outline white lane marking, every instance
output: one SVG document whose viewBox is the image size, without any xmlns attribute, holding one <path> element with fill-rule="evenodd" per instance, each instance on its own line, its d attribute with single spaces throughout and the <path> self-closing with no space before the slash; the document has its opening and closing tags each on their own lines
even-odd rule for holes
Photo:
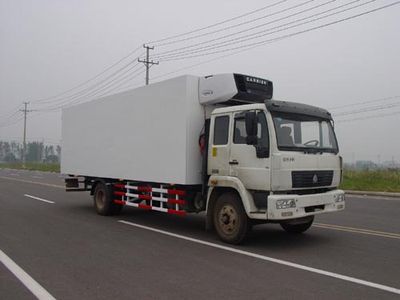
<svg viewBox="0 0 400 300">
<path fill-rule="evenodd" d="M 55 202 L 41 198 L 34 196 L 26 194 L 24 194 L 24 196 L 30 198 L 40 201 L 52 204 L 56 203 Z"/>
<path fill-rule="evenodd" d="M 383 237 L 396 239 L 400 239 L 400 234 L 395 233 L 378 231 L 367 229 L 358 228 L 343 226 L 331 224 L 318 223 L 314 223 L 313 226 L 314 227 L 328 229 L 341 231 L 355 233 L 370 235 L 378 236 Z"/>
<path fill-rule="evenodd" d="M 28 274 L 20 267 L 9 257 L 0 249 L 0 260 L 10 272 L 12 272 L 25 286 L 27 288 L 39 299 L 56 299 L 47 291 L 37 282 Z"/>
<path fill-rule="evenodd" d="M 193 238 L 178 234 L 173 233 L 142 225 L 122 220 L 117 221 L 119 222 L 128 225 L 151 231 L 177 238 L 208 246 L 243 255 L 279 264 L 298 269 L 322 275 L 327 276 L 362 285 L 374 288 L 393 293 L 400 295 L 400 289 L 376 283 L 352 277 L 311 267 L 287 261 L 245 251 L 234 248 L 227 246 L 217 244 Z"/>
<path fill-rule="evenodd" d="M 12 178 L 10 177 L 0 176 L 0 179 L 2 179 L 14 181 L 20 182 L 33 184 L 45 186 L 57 188 L 65 189 L 65 186 L 53 184 L 44 183 L 21 179 Z"/>
</svg>

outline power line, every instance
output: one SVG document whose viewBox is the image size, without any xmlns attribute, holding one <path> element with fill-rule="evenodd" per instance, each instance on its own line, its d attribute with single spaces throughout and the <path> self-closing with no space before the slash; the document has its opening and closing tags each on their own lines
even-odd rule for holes
<svg viewBox="0 0 400 300">
<path fill-rule="evenodd" d="M 127 74 L 119 79 L 118 81 L 113 80 L 104 86 L 93 93 L 89 95 L 89 99 L 100 98 L 107 94 L 114 89 L 122 84 L 132 80 L 133 79 L 144 73 L 143 66 L 139 66 L 139 64 L 138 63 L 139 68 L 134 71 L 134 72 Z M 75 101 L 73 102 L 68 104 L 68 106 L 77 104 L 79 102 Z M 110 89 L 109 90 L 110 87 L 114 87 Z"/>
<path fill-rule="evenodd" d="M 123 61 L 131 56 L 142 47 L 137 47 L 125 56 L 120 59 L 111 65 L 107 67 L 102 71 L 94 76 L 77 85 L 70 88 L 60 93 L 53 96 L 32 101 L 35 104 L 46 103 L 50 103 L 55 101 L 63 101 L 65 98 L 57 99 L 64 95 L 68 94 L 68 93 L 77 89 L 98 78 L 102 75 L 116 66 Z M 231 19 L 232 20 L 249 15 L 267 8 L 272 7 L 279 4 L 288 1 L 286 0 L 282 0 L 275 4 L 269 5 L 264 7 Z M 85 92 L 89 89 L 84 89 L 84 90 L 69 96 L 67 97 L 74 97 L 83 92 Z M 150 68 L 150 64 L 154 63 L 153 61 L 149 62 L 149 60 L 146 64 L 148 70 Z M 216 24 L 207 26 L 208 29 L 212 27 L 218 25 Z M 230 20 L 226 20 L 218 23 L 222 24 Z M 207 28 L 199 29 L 198 29 L 191 32 L 196 32 L 196 31 L 205 29 Z M 180 37 L 187 33 L 179 34 Z M 146 82 L 148 82 L 148 76 L 146 76 Z M 164 40 L 168 39 L 172 37 L 170 37 L 161 40 Z"/>
<path fill-rule="evenodd" d="M 198 39 L 198 38 L 228 30 L 248 24 L 276 15 L 283 13 L 288 11 L 305 5 L 315 1 L 316 0 L 310 0 L 297 4 L 288 8 L 283 9 L 270 14 L 269 14 L 259 17 L 246 21 L 236 24 L 225 27 L 209 32 L 207 32 L 186 38 L 178 40 L 177 40 L 167 43 L 156 45 L 159 46 L 163 46 L 171 44 L 178 43 L 194 39 Z M 328 2 L 334 2 L 337 0 L 331 0 Z M 181 49 L 188 48 L 186 47 L 182 47 Z M 193 46 L 189 46 L 187 47 L 191 47 Z M 165 52 L 169 52 L 171 51 L 167 51 Z M 164 53 L 163 51 L 162 54 Z"/>
<path fill-rule="evenodd" d="M 113 68 L 126 59 L 131 56 L 139 50 L 141 49 L 141 46 L 139 46 L 117 61 L 111 65 L 105 68 L 104 70 L 90 78 L 79 84 L 65 91 L 53 96 L 36 100 L 32 102 L 39 103 L 44 102 L 51 99 L 57 98 L 60 96 L 67 94 L 67 93 L 76 89 L 94 80 Z"/>
<path fill-rule="evenodd" d="M 104 80 L 98 83 L 94 86 L 89 89 L 83 94 L 78 95 L 69 99 L 64 100 L 49 107 L 40 109 L 40 110 L 45 111 L 50 111 L 57 110 L 63 107 L 81 102 L 80 100 L 89 100 L 97 94 L 107 88 L 111 85 L 115 84 L 115 81 L 124 79 L 131 75 L 136 73 L 137 70 L 134 70 L 140 65 L 137 63 L 130 68 L 119 74 L 113 79 L 108 81 Z M 133 72 L 121 78 L 121 76 L 132 71 Z"/>
<path fill-rule="evenodd" d="M 396 96 L 393 96 L 382 98 L 371 100 L 364 101 L 360 102 L 353 103 L 339 106 L 333 107 L 328 108 L 330 111 L 344 108 L 361 105 L 372 103 L 381 102 L 394 99 L 400 98 L 400 95 Z"/>
<path fill-rule="evenodd" d="M 106 90 L 104 94 L 108 93 L 112 90 L 118 88 L 125 83 L 121 81 L 120 77 L 130 70 L 134 69 L 136 65 L 127 70 L 123 74 L 119 74 L 134 63 L 131 60 L 129 63 L 116 71 L 101 81 L 93 85 L 71 95 L 59 99 L 55 101 L 54 97 L 39 100 L 35 103 L 49 103 L 55 104 L 47 111 L 58 109 L 65 106 L 74 104 L 85 97 L 98 94 Z M 201 53 L 200 55 L 192 56 L 182 56 L 178 58 L 171 57 L 171 58 L 165 61 L 190 58 L 197 57 L 241 49 L 240 50 L 230 54 L 208 60 L 188 67 L 182 68 L 180 70 L 191 68 L 195 66 L 222 58 L 255 48 L 265 44 L 274 42 L 314 30 L 325 27 L 345 21 L 364 15 L 398 4 L 400 1 L 396 1 L 396 2 L 368 11 L 332 22 L 324 24 L 286 35 L 280 36 L 272 39 L 260 41 L 228 49 L 225 49 L 209 53 Z M 130 56 L 141 48 L 138 47 L 129 54 L 121 59 L 117 62 L 100 73 L 83 83 L 69 90 L 59 94 L 58 97 L 76 88 L 81 87 L 85 84 L 97 78 Z M 146 60 L 138 60 L 146 64 L 146 82 L 148 82 L 148 72 L 151 66 L 154 62 L 149 60 L 149 51 L 153 47 L 145 46 L 146 50 Z M 271 6 L 267 6 L 234 18 L 229 19 L 229 21 L 235 20 L 242 16 L 251 14 Z M 285 30 L 316 21 L 323 18 L 334 15 L 335 14 L 330 15 L 315 19 L 305 23 L 287 28 L 283 29 Z M 335 10 L 346 5 L 360 1 L 358 0 L 347 4 L 327 10 L 327 11 L 318 13 L 319 15 L 328 11 Z M 197 30 L 189 32 L 191 33 L 217 26 L 216 23 Z M 235 41 L 242 39 L 243 43 L 243 39 L 248 40 L 259 38 L 259 36 L 253 38 L 249 38 L 250 35 L 244 37 L 236 38 Z M 316 6 L 319 7 L 335 1 L 337 0 L 332 0 Z M 368 2 L 348 9 L 353 9 L 362 5 L 376 1 L 377 0 L 372 0 Z M 249 24 L 252 20 L 231 26 L 237 27 L 244 23 Z M 293 21 L 289 24 L 306 19 L 305 18 Z M 109 90 L 114 83 L 119 85 Z M 228 22 L 226 19 L 225 21 L 219 22 L 218 25 Z M 281 1 L 274 4 L 275 6 L 286 1 Z M 165 74 L 154 77 L 159 78 L 165 76 Z M 299 14 L 312 8 L 295 13 Z M 209 45 L 207 50 L 208 52 L 213 45 Z M 188 32 L 178 35 L 181 36 L 185 36 Z M 178 71 L 168 72 L 167 74 L 171 74 Z M 118 77 L 109 81 L 107 81 L 115 76 Z M 313 1 L 307 1 L 303 3 L 308 3 Z M 191 52 L 185 52 L 188 53 L 193 53 L 193 49 Z M 169 38 L 165 38 L 163 41 L 167 40 Z M 205 50 L 198 51 L 199 52 L 204 52 Z M 311 16 L 305 17 L 310 19 Z M 126 75 L 123 79 L 127 79 Z M 115 82 L 118 78 L 119 82 Z M 49 99 L 54 99 L 51 101 L 47 100 Z M 15 112 L 12 116 L 16 116 Z M 258 34 L 258 33 L 253 33 L 253 35 Z M 229 44 L 225 44 L 224 47 L 225 47 Z M 177 34 L 174 38 L 178 37 Z M 7 123 L 7 127 L 10 122 Z M 228 41 L 222 43 L 227 43 Z M 339 12 L 334 13 L 338 14 Z M 216 44 L 220 45 L 221 43 Z"/>
<path fill-rule="evenodd" d="M 187 66 L 177 69 L 176 70 L 161 74 L 157 76 L 153 77 L 153 79 L 157 79 L 170 75 L 186 70 L 202 65 L 208 63 L 221 59 L 229 57 L 237 54 L 244 51 L 236 51 L 238 52 L 231 53 L 227 55 L 219 56 L 215 58 L 208 59 L 208 60 L 197 63 Z"/>
<path fill-rule="evenodd" d="M 98 98 L 100 98 L 110 94 L 111 93 L 119 89 L 122 85 L 126 84 L 127 81 L 130 81 L 135 78 L 144 73 L 145 73 L 145 71 L 142 67 L 137 70 L 139 72 L 135 73 L 135 76 L 131 77 L 125 78 L 125 80 L 121 80 L 118 84 L 111 89 L 109 90 L 107 90 L 100 95 L 98 95 Z"/>
<path fill-rule="evenodd" d="M 18 113 L 19 113 L 19 110 L 20 106 L 22 103 L 20 104 L 11 110 L 9 110 L 13 112 L 11 113 L 7 113 L 0 116 L 0 119 L 8 119 L 14 116 Z"/>
<path fill-rule="evenodd" d="M 100 82 L 74 94 L 69 96 L 65 99 L 59 99 L 60 104 L 65 105 L 65 103 L 69 103 L 70 101 L 74 100 L 79 97 L 82 97 L 88 93 L 92 89 L 96 88 L 99 84 L 103 83 L 108 79 L 115 75 L 122 70 L 132 63 L 132 60 L 129 64 L 121 68 L 105 79 Z M 221 52 L 221 51 L 209 53 L 193 56 L 185 56 L 177 58 L 175 57 L 170 57 L 169 59 L 165 59 L 165 61 L 180 59 L 196 57 L 200 56 L 209 55 Z M 141 60 L 139 61 L 145 63 L 147 71 L 146 74 L 146 82 L 148 82 L 148 71 L 151 64 L 155 63 L 154 61 L 150 61 L 147 57 L 146 60 Z M 119 61 L 102 72 L 103 74 L 107 70 L 116 65 L 123 60 L 128 57 L 133 53 L 137 51 L 141 47 L 138 47 L 127 56 L 119 60 Z M 222 52 L 229 51 L 244 47 L 252 47 L 254 44 L 250 44 L 230 49 L 224 49 Z M 146 49 L 146 55 L 152 47 L 144 46 Z M 290 36 L 285 36 L 277 38 L 279 40 Z M 335 1 L 333 0 L 323 4 L 322 5 Z M 89 81 L 94 78 L 98 77 L 97 74 L 96 76 L 88 80 Z M 260 41 L 264 43 L 270 41 Z M 209 48 L 214 45 L 210 45 Z M 192 51 L 188 53 L 194 53 Z M 250 13 L 244 15 L 252 14 Z M 316 21 L 315 19 L 311 21 Z M 299 25 L 304 25 L 303 23 Z M 371 2 L 376 0 L 372 0 Z M 286 28 L 286 30 L 288 29 L 290 28 Z M 247 36 L 247 40 L 249 39 Z M 84 83 L 80 84 L 83 85 Z M 311 1 L 306 1 L 309 2 Z M 355 2 L 357 1 L 352 1 Z M 220 44 L 222 43 L 217 43 Z M 220 47 L 222 46 L 217 46 Z M 75 102 L 77 101 L 72 101 Z"/>
<path fill-rule="evenodd" d="M 157 79 L 173 74 L 205 64 L 218 60 L 226 58 L 264 45 L 276 42 L 299 35 L 319 29 L 333 25 L 363 16 L 386 8 L 399 4 L 400 1 L 396 1 L 396 2 L 371 10 L 355 15 L 332 22 L 317 26 L 304 30 L 289 34 L 276 38 L 252 44 L 253 45 L 246 45 L 246 49 L 243 49 L 243 46 L 238 50 L 228 54 L 226 54 L 213 58 L 194 64 L 184 67 L 153 77 L 153 79 Z"/>
<path fill-rule="evenodd" d="M 239 38 L 236 38 L 234 42 L 229 41 L 223 42 L 226 44 L 220 45 L 216 44 L 201 48 L 192 50 L 186 53 L 177 53 L 166 58 L 160 58 L 160 60 L 165 61 L 181 60 L 184 59 L 193 58 L 225 52 L 243 48 L 261 45 L 304 33 L 339 23 L 374 12 L 378 10 L 386 8 L 393 5 L 398 4 L 398 2 L 393 4 L 385 6 L 368 11 L 335 21 L 306 29 L 304 30 L 274 38 L 251 43 L 231 48 L 218 50 L 212 52 L 204 53 L 200 53 L 207 51 L 224 47 L 235 44 L 237 43 Z M 315 22 L 325 18 L 330 17 L 366 4 L 376 1 L 377 0 L 370 0 L 369 2 L 350 8 L 308 21 L 271 32 L 261 34 L 255 37 L 242 37 L 239 42 L 242 42 L 259 38 L 268 35 L 294 28 L 307 24 Z M 209 48 L 205 50 L 202 48 Z M 177 57 L 178 54 L 181 55 Z M 199 53 L 201 54 L 194 54 Z"/>
<path fill-rule="evenodd" d="M 214 27 L 233 21 L 256 13 L 263 10 L 276 6 L 280 4 L 289 1 L 287 0 L 282 0 L 263 7 L 257 9 L 238 16 L 227 19 L 201 28 L 196 29 L 186 32 L 166 37 L 158 40 L 151 41 L 147 44 L 153 44 L 153 45 L 164 41 L 176 38 L 194 33 L 208 29 Z M 161 46 L 161 44 L 159 44 L 155 46 Z"/>
<path fill-rule="evenodd" d="M 23 116 L 20 116 L 20 117 L 11 121 L 0 125 L 0 128 L 4 128 L 9 127 L 18 123 L 23 119 Z"/>
<path fill-rule="evenodd" d="M 129 81 L 144 73 L 143 67 L 138 67 L 140 68 L 134 71 L 134 72 L 120 78 L 118 82 L 110 82 L 104 86 L 99 89 L 96 90 L 89 95 L 87 95 L 87 101 L 91 100 L 95 98 L 100 98 L 107 94 L 111 91 L 115 89 L 114 88 L 109 89 L 110 87 L 115 86 L 115 88 L 119 87 L 122 84 L 126 83 L 126 81 Z M 46 109 L 41 110 L 43 111 L 56 111 L 63 108 L 78 104 L 78 103 L 83 101 L 78 101 L 81 99 L 76 99 L 76 100 L 65 103 L 65 104 L 50 108 Z M 103 93 L 101 94 L 99 96 L 99 93 Z M 118 85 L 116 87 L 115 84 L 116 84 Z"/>
<path fill-rule="evenodd" d="M 117 87 L 114 88 L 105 95 L 110 95 L 111 93 L 113 94 L 122 93 L 126 91 L 134 89 L 139 87 L 143 85 L 141 85 L 142 80 L 138 81 L 136 81 L 132 83 L 126 84 L 121 84 Z M 146 71 L 144 70 L 140 73 L 144 73 Z"/>
<path fill-rule="evenodd" d="M 397 112 L 394 112 L 382 114 L 373 115 L 362 117 L 348 119 L 336 120 L 335 123 L 343 123 L 356 121 L 363 120 L 367 120 L 375 118 L 389 117 L 390 116 L 399 115 L 400 113 L 400 111 L 395 111 Z"/>
<path fill-rule="evenodd" d="M 320 25 L 303 30 L 293 33 L 285 35 L 270 39 L 260 41 L 244 45 L 222 50 L 196 55 L 179 57 L 180 58 L 165 59 L 162 61 L 170 61 L 177 60 L 194 58 L 198 57 L 207 56 L 213 54 L 221 53 L 234 50 L 246 48 L 242 51 L 244 51 L 275 42 L 288 38 L 309 32 L 326 27 L 340 23 L 346 21 L 365 15 L 375 12 L 379 10 L 387 8 L 391 6 L 399 4 L 398 2 L 388 5 L 384 6 L 368 11 L 348 17 L 331 22 Z"/>
<path fill-rule="evenodd" d="M 396 102 L 383 105 L 377 105 L 369 107 L 353 110 L 348 111 L 334 114 L 334 116 L 343 116 L 361 113 L 367 112 L 380 110 L 387 109 L 395 107 L 400 106 L 400 101 L 398 102 Z"/>
<path fill-rule="evenodd" d="M 287 16 L 264 23 L 233 33 L 225 35 L 209 40 L 201 42 L 184 47 L 163 52 L 158 54 L 157 58 L 162 58 L 180 55 L 182 54 L 193 53 L 194 50 L 200 50 L 194 52 L 200 52 L 230 45 L 249 40 L 255 39 L 260 37 L 296 27 L 303 25 L 308 23 L 299 24 L 299 25 L 286 28 L 267 34 L 261 34 L 279 28 L 311 18 L 352 4 L 362 0 L 357 0 L 332 8 L 312 15 L 273 27 L 249 34 L 245 36 L 241 36 L 231 39 L 224 41 L 220 41 L 222 39 L 225 39 L 229 37 L 238 35 L 259 28 L 290 18 L 294 16 L 302 14 L 329 4 L 337 0 L 331 0 L 326 2 L 306 9 Z M 202 45 L 210 43 L 214 41 L 218 41 L 220 42 L 209 45 L 188 50 L 177 52 L 176 51 Z M 212 47 L 218 45 L 222 45 L 218 47 Z M 354 7 L 349 9 L 357 8 L 357 6 Z M 325 18 L 330 16 L 330 15 L 323 17 Z M 371 0 L 372 2 L 377 0 Z M 173 54 L 165 55 L 169 53 Z M 368 3 L 363 4 L 364 5 Z"/>
<path fill-rule="evenodd" d="M 15 112 L 14 110 L 14 113 L 11 114 L 4 118 L 5 119 L 1 122 L 3 123 L 0 123 L 0 127 L 2 127 L 2 124 L 5 124 L 18 114 L 20 113 L 20 111 L 18 108 Z"/>
<path fill-rule="evenodd" d="M 107 76 L 100 81 L 93 84 L 87 87 L 82 90 L 68 96 L 63 97 L 57 100 L 47 101 L 42 103 L 52 104 L 56 105 L 58 102 L 58 104 L 62 104 L 78 98 L 82 97 L 91 92 L 91 90 L 95 89 L 100 85 L 101 85 L 114 77 L 117 77 L 121 75 L 117 75 L 125 70 L 125 72 L 124 73 L 130 70 L 131 70 L 137 66 L 136 60 L 138 57 L 134 58 L 136 59 L 131 60 L 131 61 Z"/>
<path fill-rule="evenodd" d="M 134 69 L 138 66 L 140 66 L 140 64 L 136 62 L 134 66 L 126 70 L 122 73 L 112 80 L 107 82 L 107 78 L 108 79 L 112 77 L 119 72 L 122 68 L 118 70 L 106 78 L 94 85 L 76 94 L 75 97 L 66 98 L 62 101 L 59 101 L 50 106 L 46 106 L 39 109 L 34 109 L 41 114 L 40 112 L 48 112 L 57 110 L 69 105 L 75 104 L 84 97 L 94 96 L 101 92 L 106 91 L 104 90 L 116 84 L 114 83 L 117 79 L 121 79 L 121 83 L 125 84 L 127 79 L 133 79 L 144 72 L 137 72 L 142 70 L 140 68 L 132 73 L 128 74 L 121 78 L 121 76 Z M 2 125 L 0 123 L 0 128 L 3 128 L 11 126 L 21 121 L 24 117 L 22 117 L 12 120 L 5 120 Z M 22 110 L 17 110 L 10 118 L 20 112 Z M 92 90 L 93 88 L 99 86 L 99 88 Z M 135 62 L 136 60 L 130 63 L 130 64 Z M 120 83 L 117 87 L 121 86 Z M 136 76 L 131 76 L 136 74 Z M 100 86 L 98 85 L 103 84 Z"/>
<path fill-rule="evenodd" d="M 13 113 L 8 115 L 1 123 L 0 121 L 0 128 L 5 128 L 13 125 L 17 123 L 23 119 L 23 117 L 21 114 L 18 118 L 18 113 L 19 115 L 21 111 L 20 106 L 22 105 L 19 105 L 15 107 L 15 111 Z M 13 118 L 16 117 L 17 119 Z M 21 104 L 23 104 L 22 102 Z"/>
<path fill-rule="evenodd" d="M 70 88 L 58 94 L 54 95 L 50 97 L 40 99 L 32 101 L 34 104 L 45 103 L 53 102 L 55 100 L 59 101 L 65 99 L 57 99 L 64 95 L 68 94 L 68 93 L 77 89 L 98 78 L 119 64 L 123 61 L 131 56 L 141 48 L 141 46 L 139 46 L 123 57 L 111 65 L 105 68 L 104 70 L 90 78 L 81 83 Z M 274 4 L 263 7 L 237 17 L 231 18 L 230 20 L 226 20 L 218 23 L 221 24 L 249 15 L 265 9 L 269 7 L 272 7 L 279 4 L 288 1 L 286 0 L 281 0 Z M 217 24 L 213 24 L 200 29 L 194 30 L 190 32 L 195 32 L 219 25 Z M 82 93 L 82 91 L 69 96 L 67 97 L 75 96 L 80 93 Z M 184 33 L 174 36 L 182 36 L 189 33 Z M 166 38 L 162 39 L 162 41 L 172 38 L 171 36 Z M 160 42 L 161 40 L 156 41 Z M 87 89 L 83 90 L 86 91 Z"/>
</svg>

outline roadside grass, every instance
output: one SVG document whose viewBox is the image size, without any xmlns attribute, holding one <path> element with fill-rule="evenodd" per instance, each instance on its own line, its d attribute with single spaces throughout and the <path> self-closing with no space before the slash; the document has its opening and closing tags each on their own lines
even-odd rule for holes
<svg viewBox="0 0 400 300">
<path fill-rule="evenodd" d="M 18 162 L 14 162 L 16 163 L 0 163 L 0 168 L 19 169 L 33 170 L 49 172 L 60 172 L 60 165 L 57 163 L 50 163 L 30 162 L 25 163 L 26 167 L 24 168 L 22 167 L 22 163 Z"/>
<path fill-rule="evenodd" d="M 366 171 L 344 170 L 343 182 L 340 187 L 345 190 L 373 191 L 386 192 L 400 192 L 400 170 L 386 170 Z"/>
</svg>

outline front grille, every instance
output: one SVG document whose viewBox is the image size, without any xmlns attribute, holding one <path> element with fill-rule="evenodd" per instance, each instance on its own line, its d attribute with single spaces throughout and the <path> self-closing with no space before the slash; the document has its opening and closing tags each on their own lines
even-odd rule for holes
<svg viewBox="0 0 400 300">
<path fill-rule="evenodd" d="M 305 188 L 312 187 L 329 186 L 332 184 L 333 176 L 333 171 L 292 171 L 292 187 L 295 188 Z"/>
</svg>

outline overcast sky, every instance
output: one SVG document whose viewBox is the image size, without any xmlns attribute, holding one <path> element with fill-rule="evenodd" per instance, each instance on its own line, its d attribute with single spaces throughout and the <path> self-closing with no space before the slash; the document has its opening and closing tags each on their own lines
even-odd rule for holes
<svg viewBox="0 0 400 300">
<path fill-rule="evenodd" d="M 35 108 L 34 101 L 58 94 L 88 79 L 144 43 L 212 24 L 276 2 L 272 0 L 239 1 L 233 0 L 169 1 L 86 0 L 0 0 L 0 123 L 8 123 L 21 115 L 6 118 L 24 101 L 32 101 L 31 109 Z M 359 18 L 266 45 L 173 74 L 168 77 L 184 74 L 202 75 L 233 72 L 248 74 L 272 80 L 274 84 L 274 99 L 296 101 L 328 108 L 400 95 L 400 4 Z M 375 116 L 400 111 L 400 98 L 393 98 L 376 104 L 395 104 L 389 109 L 382 109 L 366 113 L 357 113 L 337 117 L 336 129 L 341 151 L 347 162 L 354 159 L 389 160 L 400 160 L 400 114 L 383 117 Z M 61 137 L 61 116 L 59 112 L 36 113 L 28 114 L 28 138 L 57 144 Z M 151 78 L 217 56 L 160 63 L 151 69 Z M 0 128 L 0 139 L 21 139 L 23 122 Z M 354 12 L 360 12 L 395 2 L 395 0 L 379 0 Z M 369 107 L 374 104 L 353 106 L 331 111 L 341 113 Z M 289 0 L 278 8 L 288 7 L 306 1 Z M 144 83 L 144 75 L 131 81 L 133 87 Z M 277 10 L 277 6 L 253 16 L 261 16 Z M 332 1 L 330 8 L 350 1 Z M 315 0 L 313 6 L 328 0 Z M 165 50 L 155 48 L 154 54 Z"/>
</svg>

